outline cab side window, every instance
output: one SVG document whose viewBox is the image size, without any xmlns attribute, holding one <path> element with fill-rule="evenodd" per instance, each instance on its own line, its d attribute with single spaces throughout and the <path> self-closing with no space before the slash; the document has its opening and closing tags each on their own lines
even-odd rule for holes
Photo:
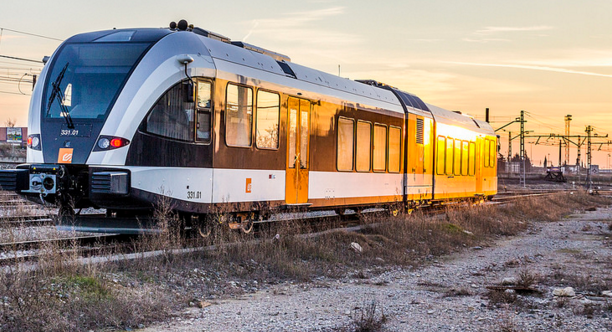
<svg viewBox="0 0 612 332">
<path fill-rule="evenodd" d="M 188 83 L 185 81 L 175 85 L 166 92 L 155 104 L 146 119 L 145 131 L 148 133 L 182 141 L 194 141 L 194 129 L 195 125 L 194 120 L 194 102 L 186 102 L 185 94 L 188 89 Z"/>
<path fill-rule="evenodd" d="M 211 108 L 212 110 L 211 93 L 211 83 L 206 81 L 197 81 L 196 98 L 197 119 L 196 126 L 196 137 L 197 141 L 209 143 L 211 140 L 211 123 L 212 115 Z"/>
</svg>

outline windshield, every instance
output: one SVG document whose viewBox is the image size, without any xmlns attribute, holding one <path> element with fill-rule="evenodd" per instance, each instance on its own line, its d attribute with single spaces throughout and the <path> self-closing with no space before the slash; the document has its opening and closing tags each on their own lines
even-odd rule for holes
<svg viewBox="0 0 612 332">
<path fill-rule="evenodd" d="M 104 43 L 94 42 L 82 44 L 68 44 L 64 46 L 54 61 L 52 70 L 46 81 L 43 96 L 43 114 L 48 118 L 97 119 L 104 119 L 113 102 L 124 84 L 133 67 L 150 44 L 146 43 Z"/>
</svg>

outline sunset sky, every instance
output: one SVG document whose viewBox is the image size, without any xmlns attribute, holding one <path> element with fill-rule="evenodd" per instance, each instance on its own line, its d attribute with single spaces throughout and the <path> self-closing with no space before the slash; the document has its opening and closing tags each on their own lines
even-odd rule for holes
<svg viewBox="0 0 612 332">
<path fill-rule="evenodd" d="M 573 135 L 585 135 L 585 125 L 592 125 L 599 135 L 612 134 L 612 1 L 522 0 L 507 1 L 399 0 L 373 2 L 361 0 L 245 1 L 115 1 L 24 1 L 7 2 L 0 13 L 0 55 L 38 60 L 52 53 L 62 40 L 79 33 L 113 28 L 166 27 L 169 22 L 184 19 L 197 26 L 290 56 L 293 62 L 338 75 L 354 79 L 376 79 L 417 95 L 427 102 L 451 110 L 459 110 L 484 120 L 485 108 L 490 108 L 493 128 L 498 128 L 518 117 L 521 110 L 528 112 L 526 128 L 535 134 L 564 133 L 564 115 L 572 114 L 571 131 Z M 14 118 L 19 126 L 26 126 L 32 74 L 40 72 L 41 64 L 0 58 L 0 126 Z M 546 157 L 558 162 L 558 147 L 527 144 L 527 152 L 536 166 Z M 593 151 L 594 163 L 607 168 L 612 161 L 610 156 L 611 146 L 604 145 L 601 151 Z M 508 154 L 507 131 L 499 131 L 502 138 L 501 154 Z M 576 148 L 571 148 L 570 164 L 576 163 Z M 518 123 L 507 128 L 518 135 Z M 514 140 L 513 151 L 518 152 L 518 140 Z"/>
</svg>

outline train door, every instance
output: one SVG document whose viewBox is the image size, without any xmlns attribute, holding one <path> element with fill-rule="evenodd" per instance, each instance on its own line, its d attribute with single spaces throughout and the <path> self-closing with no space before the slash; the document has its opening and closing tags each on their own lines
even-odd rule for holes
<svg viewBox="0 0 612 332">
<path fill-rule="evenodd" d="M 290 97 L 288 98 L 288 130 L 287 134 L 288 140 L 287 149 L 286 180 L 286 204 L 305 204 L 308 200 L 309 157 L 310 119 L 310 111 L 311 103 L 306 100 Z"/>
<path fill-rule="evenodd" d="M 483 150 L 485 142 L 480 136 L 476 140 L 475 170 L 476 180 L 476 194 L 483 194 L 483 169 L 484 155 Z"/>
</svg>

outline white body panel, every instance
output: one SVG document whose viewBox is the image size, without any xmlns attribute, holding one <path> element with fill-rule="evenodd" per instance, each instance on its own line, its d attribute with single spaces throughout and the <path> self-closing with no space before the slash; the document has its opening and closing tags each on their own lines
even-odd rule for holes
<svg viewBox="0 0 612 332">
<path fill-rule="evenodd" d="M 214 169 L 213 194 L 213 203 L 236 202 L 278 201 L 285 201 L 285 170 L 275 170 L 221 169 Z M 250 193 L 247 187 L 250 181 Z"/>
<path fill-rule="evenodd" d="M 389 196 L 397 195 L 401 197 L 403 193 L 402 184 L 402 180 L 403 174 L 377 173 L 328 172 L 323 172 L 311 171 L 309 174 L 309 199 L 324 199 L 339 198 L 362 197 Z"/>
<path fill-rule="evenodd" d="M 276 170 L 249 170 L 227 169 L 191 168 L 137 167 L 121 167 L 121 169 L 128 169 L 131 173 L 131 184 L 133 188 L 156 194 L 161 194 L 175 199 L 197 203 L 255 202 L 260 201 L 284 201 L 285 189 L 285 172 Z M 200 192 L 194 197 L 189 197 L 188 192 Z M 247 179 L 250 179 L 250 192 L 247 192 Z"/>
</svg>

